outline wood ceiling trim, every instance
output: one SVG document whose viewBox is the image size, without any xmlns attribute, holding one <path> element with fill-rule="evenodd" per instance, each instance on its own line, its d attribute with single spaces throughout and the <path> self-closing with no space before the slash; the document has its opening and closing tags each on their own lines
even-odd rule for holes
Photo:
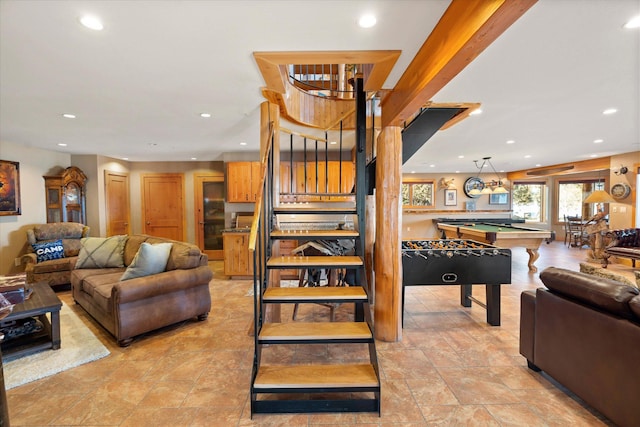
<svg viewBox="0 0 640 427">
<path fill-rule="evenodd" d="M 395 63 L 401 54 L 401 50 L 383 50 L 361 51 L 355 51 L 314 51 L 280 52 L 254 52 L 253 54 L 268 89 L 281 94 L 285 93 L 286 89 L 285 81 L 287 81 L 286 66 L 292 64 L 373 64 L 366 70 L 364 88 L 367 92 L 381 89 Z"/>
<path fill-rule="evenodd" d="M 406 121 L 423 104 L 427 102 L 511 25 L 525 13 L 537 0 L 453 0 L 390 94 L 382 102 L 382 126 L 397 126 Z"/>
<path fill-rule="evenodd" d="M 599 158 L 569 163 L 565 163 L 530 169 L 510 172 L 505 175 L 509 181 L 517 180 L 536 179 L 545 176 L 555 176 L 598 171 L 606 170 L 610 169 L 611 159 L 610 157 L 603 157 Z"/>
</svg>

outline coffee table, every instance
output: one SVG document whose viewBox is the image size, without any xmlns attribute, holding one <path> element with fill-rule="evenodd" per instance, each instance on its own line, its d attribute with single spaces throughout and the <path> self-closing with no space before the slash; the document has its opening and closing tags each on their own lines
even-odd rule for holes
<svg viewBox="0 0 640 427">
<path fill-rule="evenodd" d="M 60 329 L 60 311 L 63 304 L 47 282 L 38 282 L 31 285 L 33 292 L 30 298 L 22 303 L 15 305 L 11 314 L 4 318 L 3 322 L 31 317 L 37 317 L 44 327 L 41 331 L 1 343 L 3 358 L 5 362 L 40 351 L 48 349 L 58 350 L 61 344 Z M 50 314 L 50 320 L 46 315 Z"/>
</svg>

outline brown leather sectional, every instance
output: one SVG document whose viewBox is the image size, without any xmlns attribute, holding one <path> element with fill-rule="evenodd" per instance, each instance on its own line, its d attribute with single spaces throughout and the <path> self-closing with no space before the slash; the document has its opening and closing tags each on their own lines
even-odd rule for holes
<svg viewBox="0 0 640 427">
<path fill-rule="evenodd" d="M 640 291 L 636 288 L 619 282 L 565 269 L 550 267 L 541 272 L 540 277 L 546 288 L 522 292 L 521 298 L 520 353 L 526 357 L 530 369 L 543 371 L 619 426 L 637 426 L 640 421 L 640 406 L 637 401 L 640 396 Z"/>
<path fill-rule="evenodd" d="M 126 346 L 130 344 L 135 336 L 191 318 L 206 319 L 211 308 L 209 283 L 214 275 L 208 265 L 208 258 L 196 245 L 139 234 L 128 236 L 124 249 L 124 267 L 118 268 L 86 269 L 76 269 L 71 272 L 71 283 L 74 300 L 115 337 L 119 345 Z M 132 262 L 142 242 L 157 243 L 171 242 L 172 246 L 165 271 L 157 274 L 120 281 L 125 270 Z"/>
<path fill-rule="evenodd" d="M 603 256 L 602 266 L 606 268 L 609 263 L 609 258 L 612 256 L 619 258 L 626 258 L 631 260 L 634 268 L 636 267 L 636 260 L 640 260 L 640 228 L 630 228 L 624 229 L 612 230 L 606 233 L 605 238 L 611 242 L 606 246 Z"/>
</svg>

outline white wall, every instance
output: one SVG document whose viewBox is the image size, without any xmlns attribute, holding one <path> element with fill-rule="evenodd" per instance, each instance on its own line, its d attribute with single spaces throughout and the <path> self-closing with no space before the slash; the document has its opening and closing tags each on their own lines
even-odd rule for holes
<svg viewBox="0 0 640 427">
<path fill-rule="evenodd" d="M 54 173 L 71 165 L 71 155 L 54 151 L 43 150 L 13 143 L 0 141 L 0 159 L 19 162 L 20 170 L 21 215 L 13 216 L 0 216 L 0 275 L 14 274 L 24 270 L 14 265 L 14 259 L 20 256 L 26 242 L 26 230 L 34 225 L 46 222 L 45 195 L 45 189 L 43 176 Z"/>
</svg>

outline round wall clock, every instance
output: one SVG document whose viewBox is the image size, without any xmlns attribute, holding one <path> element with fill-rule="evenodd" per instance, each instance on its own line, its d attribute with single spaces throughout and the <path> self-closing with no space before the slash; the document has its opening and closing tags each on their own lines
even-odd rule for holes
<svg viewBox="0 0 640 427">
<path fill-rule="evenodd" d="M 629 185 L 625 183 L 620 183 L 613 185 L 611 188 L 611 194 L 613 198 L 618 199 L 623 199 L 627 197 L 628 197 L 631 192 L 631 189 Z"/>
<path fill-rule="evenodd" d="M 473 189 L 476 188 L 481 191 L 484 189 L 485 185 L 484 181 L 477 177 L 469 177 L 464 183 L 463 190 L 466 196 L 472 198 L 476 198 L 480 197 L 480 194 L 473 195 L 468 193 Z"/>
</svg>

